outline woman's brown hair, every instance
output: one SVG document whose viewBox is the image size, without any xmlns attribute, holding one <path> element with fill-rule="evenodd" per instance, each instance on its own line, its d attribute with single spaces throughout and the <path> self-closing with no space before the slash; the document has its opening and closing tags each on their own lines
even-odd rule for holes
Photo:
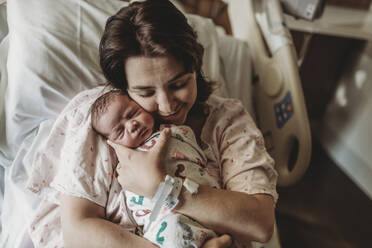
<svg viewBox="0 0 372 248">
<path fill-rule="evenodd" d="M 204 50 L 203 46 L 197 42 L 197 36 L 195 32 L 188 23 L 186 18 L 172 3 L 167 0 L 146 0 L 148 1 L 134 2 L 121 9 L 113 16 L 108 19 L 105 28 L 99 47 L 101 68 L 109 84 L 118 89 L 127 90 L 127 82 L 124 68 L 125 60 L 130 57 L 135 56 L 155 57 L 164 56 L 174 56 L 178 61 L 182 62 L 186 71 L 191 72 L 195 71 L 197 75 L 197 102 L 202 103 L 207 100 L 213 89 L 213 83 L 206 80 L 203 75 L 201 69 Z"/>
</svg>

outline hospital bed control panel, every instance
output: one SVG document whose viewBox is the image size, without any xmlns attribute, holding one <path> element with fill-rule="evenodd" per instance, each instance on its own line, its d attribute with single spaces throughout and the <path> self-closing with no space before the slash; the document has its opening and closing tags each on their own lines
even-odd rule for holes
<svg viewBox="0 0 372 248">
<path fill-rule="evenodd" d="M 292 117 L 294 112 L 292 100 L 290 92 L 288 92 L 285 96 L 283 100 L 278 103 L 277 102 L 274 106 L 274 110 L 276 118 L 276 120 L 278 128 L 282 128 L 288 120 Z"/>
</svg>

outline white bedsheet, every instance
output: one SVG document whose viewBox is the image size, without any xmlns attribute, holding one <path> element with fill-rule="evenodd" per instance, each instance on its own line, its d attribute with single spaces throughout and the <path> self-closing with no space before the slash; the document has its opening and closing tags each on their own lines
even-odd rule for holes
<svg viewBox="0 0 372 248">
<path fill-rule="evenodd" d="M 0 156 L 6 166 L 12 165 L 6 170 L 5 181 L 6 186 L 5 191 L 4 205 L 1 218 L 3 228 L 0 238 L 0 248 L 32 247 L 27 232 L 28 223 L 39 200 L 36 196 L 24 189 L 30 171 L 33 158 L 38 145 L 48 134 L 58 114 L 69 100 L 81 90 L 92 87 L 103 81 L 98 64 L 98 44 L 103 25 L 108 15 L 115 13 L 123 3 L 116 0 L 87 0 L 83 1 L 47 0 L 13 0 L 8 2 L 8 11 L 9 28 L 11 36 L 8 65 L 9 79 L 6 100 L 6 132 L 0 136 L 0 150 L 5 156 Z M 251 62 L 248 56 L 248 48 L 246 44 L 217 33 L 214 25 L 210 20 L 190 15 L 191 22 L 196 29 L 200 39 L 205 47 L 204 68 L 206 75 L 211 79 L 222 83 L 218 94 L 242 99 L 248 110 L 252 113 L 251 98 Z M 223 82 L 230 82 L 226 86 Z"/>
</svg>

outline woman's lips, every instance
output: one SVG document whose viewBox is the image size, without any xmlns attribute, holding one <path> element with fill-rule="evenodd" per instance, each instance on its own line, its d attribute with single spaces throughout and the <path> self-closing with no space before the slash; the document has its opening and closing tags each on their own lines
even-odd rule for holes
<svg viewBox="0 0 372 248">
<path fill-rule="evenodd" d="M 180 105 L 177 109 L 177 110 L 173 112 L 166 115 L 159 114 L 160 117 L 164 120 L 171 119 L 178 115 L 181 112 L 182 108 L 183 105 Z"/>
</svg>

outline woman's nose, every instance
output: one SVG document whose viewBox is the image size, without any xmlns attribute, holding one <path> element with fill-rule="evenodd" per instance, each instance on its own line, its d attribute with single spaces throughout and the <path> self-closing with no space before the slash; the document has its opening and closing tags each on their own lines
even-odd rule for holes
<svg viewBox="0 0 372 248">
<path fill-rule="evenodd" d="M 164 115 L 171 114 L 174 110 L 174 105 L 172 100 L 172 96 L 168 93 L 162 93 L 164 94 L 159 94 L 158 101 L 158 109 L 160 113 L 160 114 Z"/>
</svg>

